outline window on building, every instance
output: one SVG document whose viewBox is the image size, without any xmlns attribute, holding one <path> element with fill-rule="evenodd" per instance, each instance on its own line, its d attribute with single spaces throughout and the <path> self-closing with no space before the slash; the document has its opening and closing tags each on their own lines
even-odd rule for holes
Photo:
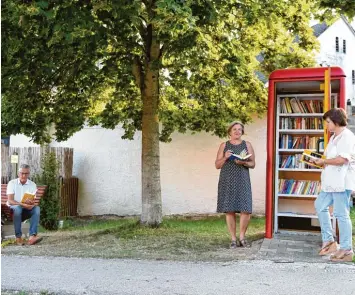
<svg viewBox="0 0 355 295">
<path fill-rule="evenodd" d="M 343 53 L 346 53 L 346 40 L 343 40 Z"/>
<path fill-rule="evenodd" d="M 336 37 L 335 40 L 335 48 L 336 52 L 339 52 L 339 37 Z"/>
<path fill-rule="evenodd" d="M 355 85 L 355 70 L 352 70 L 352 84 Z"/>
</svg>

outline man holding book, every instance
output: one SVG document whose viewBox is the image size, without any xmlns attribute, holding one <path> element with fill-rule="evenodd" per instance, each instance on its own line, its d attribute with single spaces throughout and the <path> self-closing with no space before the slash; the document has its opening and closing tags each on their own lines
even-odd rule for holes
<svg viewBox="0 0 355 295">
<path fill-rule="evenodd" d="M 30 225 L 29 232 L 30 236 L 28 242 L 29 245 L 33 245 L 37 243 L 42 239 L 37 236 L 37 230 L 40 217 L 40 210 L 39 206 L 36 206 L 34 199 L 37 189 L 37 187 L 35 183 L 28 179 L 30 172 L 30 167 L 26 164 L 22 164 L 18 172 L 18 178 L 10 181 L 7 186 L 8 206 L 13 210 L 14 216 L 13 215 L 16 240 L 16 245 L 24 245 L 22 238 L 22 232 L 21 225 L 22 221 L 30 218 Z"/>
</svg>

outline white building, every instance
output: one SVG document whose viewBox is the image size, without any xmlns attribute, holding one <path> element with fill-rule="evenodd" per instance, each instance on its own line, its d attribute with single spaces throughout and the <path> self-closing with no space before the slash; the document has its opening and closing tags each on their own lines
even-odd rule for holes
<svg viewBox="0 0 355 295">
<path fill-rule="evenodd" d="M 141 132 L 137 132 L 134 141 L 120 139 L 123 134 L 122 128 L 110 130 L 99 127 L 86 127 L 71 137 L 68 141 L 59 143 L 53 142 L 50 146 L 62 146 L 74 148 L 74 161 L 73 174 L 79 178 L 79 194 L 78 207 L 79 215 L 99 215 L 103 214 L 136 215 L 141 213 Z M 219 172 L 214 165 L 217 152 L 222 139 L 205 133 L 200 133 L 193 135 L 175 133 L 171 144 L 160 143 L 161 167 L 161 178 L 163 209 L 163 214 L 202 213 L 212 213 L 216 211 L 217 197 L 217 188 Z M 253 145 L 257 159 L 257 169 L 251 170 L 251 176 L 255 213 L 264 213 L 265 203 L 266 147 L 266 128 L 265 119 L 256 119 L 253 123 L 246 126 L 244 139 L 250 141 Z M 11 136 L 10 145 L 20 147 L 33 146 L 24 135 Z"/>
<path fill-rule="evenodd" d="M 67 141 L 61 143 L 53 142 L 50 146 L 64 146 L 74 148 L 74 167 L 73 172 L 79 179 L 79 196 L 78 209 L 80 215 L 98 215 L 102 214 L 135 215 L 141 213 L 141 133 L 137 132 L 135 140 L 131 141 L 120 139 L 123 133 L 122 129 L 109 130 L 98 127 L 86 127 L 81 131 L 75 134 Z M 221 139 L 205 133 L 201 133 L 193 135 L 175 133 L 171 143 L 167 144 L 161 143 L 160 149 L 161 159 L 161 177 L 163 208 L 163 214 L 200 213 L 212 213 L 216 210 L 219 170 L 215 169 L 214 162 Z M 322 48 L 317 59 L 318 63 L 328 63 L 341 66 L 347 74 L 347 98 L 351 98 L 354 104 L 354 79 L 352 75 L 355 69 L 355 32 L 342 17 L 331 26 L 315 25 L 315 32 L 318 36 Z M 246 126 L 246 134 L 244 138 L 252 143 L 256 156 L 256 168 L 251 173 L 254 213 L 264 213 L 265 203 L 266 153 L 266 119 L 255 118 L 254 122 Z M 24 135 L 11 136 L 10 146 L 21 147 L 34 145 Z M 340 46 L 337 52 L 336 43 Z"/>
<path fill-rule="evenodd" d="M 345 17 L 341 17 L 336 22 L 329 26 L 323 23 L 313 26 L 314 32 L 320 43 L 320 51 L 316 58 L 317 63 L 324 66 L 328 65 L 333 66 L 340 66 L 344 71 L 346 75 L 346 100 L 350 100 L 353 106 L 355 103 L 355 31 L 353 26 L 347 21 Z M 351 23 L 355 26 L 355 20 Z"/>
</svg>

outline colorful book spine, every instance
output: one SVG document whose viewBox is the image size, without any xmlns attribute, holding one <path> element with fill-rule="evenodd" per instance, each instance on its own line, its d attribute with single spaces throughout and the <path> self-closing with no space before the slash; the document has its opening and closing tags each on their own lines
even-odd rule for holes
<svg viewBox="0 0 355 295">
<path fill-rule="evenodd" d="M 318 181 L 295 180 L 293 179 L 279 179 L 279 194 L 300 195 L 317 195 L 319 194 L 321 189 L 320 182 Z"/>
</svg>

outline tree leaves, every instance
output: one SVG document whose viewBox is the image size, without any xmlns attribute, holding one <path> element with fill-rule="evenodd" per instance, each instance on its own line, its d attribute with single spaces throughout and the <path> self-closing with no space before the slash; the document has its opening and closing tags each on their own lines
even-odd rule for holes
<svg viewBox="0 0 355 295">
<path fill-rule="evenodd" d="M 54 137 L 58 140 L 64 140 L 83 127 L 85 121 L 111 129 L 121 123 L 126 132 L 124 138 L 132 138 L 136 130 L 142 130 L 142 120 L 143 92 L 148 86 L 145 76 L 148 70 L 157 70 L 159 74 L 159 94 L 158 115 L 162 127 L 160 137 L 164 141 L 169 141 L 172 132 L 200 131 L 204 130 L 223 137 L 227 122 L 237 119 L 247 123 L 255 112 L 261 115 L 265 111 L 267 92 L 255 72 L 263 73 L 266 77 L 275 68 L 313 66 L 312 50 L 318 47 L 308 23 L 312 12 L 312 4 L 304 0 L 282 1 L 243 0 L 219 1 L 188 0 L 126 1 L 85 1 L 63 0 L 59 2 L 41 1 L 3 1 L 2 68 L 3 93 L 2 106 L 3 134 L 25 133 L 38 143 L 50 141 L 49 125 L 55 127 Z M 158 55 L 153 55 L 152 39 L 158 47 Z"/>
<path fill-rule="evenodd" d="M 352 19 L 355 15 L 355 1 L 353 0 L 319 0 L 318 3 L 319 7 L 324 9 L 323 10 L 323 14 L 322 18 L 325 19 L 331 15 L 338 14 L 342 14 L 346 15 L 349 19 Z"/>
</svg>

